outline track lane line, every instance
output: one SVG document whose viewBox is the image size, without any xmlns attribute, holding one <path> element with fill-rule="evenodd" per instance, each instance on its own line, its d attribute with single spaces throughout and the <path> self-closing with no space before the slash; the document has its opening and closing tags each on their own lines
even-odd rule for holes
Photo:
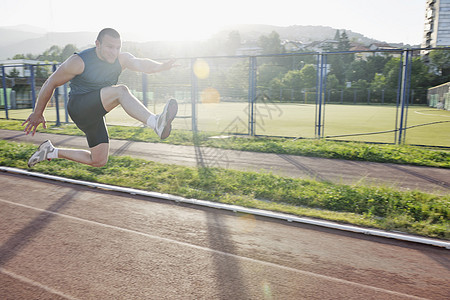
<svg viewBox="0 0 450 300">
<path fill-rule="evenodd" d="M 99 226 L 106 228 L 143 236 L 152 239 L 187 247 L 207 252 L 213 253 L 262 265 L 313 277 L 319 278 L 324 280 L 333 281 L 342 284 L 354 286 L 359 288 L 368 289 L 373 291 L 380 292 L 397 296 L 406 297 L 412 299 L 427 299 L 411 295 L 402 293 L 372 286 L 354 282 L 329 276 L 319 274 L 290 267 L 285 266 L 278 264 L 241 256 L 209 248 L 188 243 L 149 234 L 108 224 L 102 223 L 51 211 L 46 210 L 23 204 L 13 202 L 0 198 L 0 202 L 50 214 L 83 223 Z"/>
<path fill-rule="evenodd" d="M 26 277 L 7 270 L 4 268 L 0 267 L 0 273 L 4 274 L 11 277 L 15 279 L 44 290 L 48 292 L 62 297 L 71 300 L 77 300 L 79 299 L 66 294 L 47 286 L 33 280 Z"/>
<path fill-rule="evenodd" d="M 445 241 L 411 235 L 404 233 L 398 233 L 368 228 L 360 227 L 353 225 L 349 225 L 323 220 L 306 218 L 283 213 L 279 213 L 270 211 L 248 208 L 235 205 L 219 203 L 210 201 L 194 199 L 189 199 L 178 196 L 156 192 L 142 190 L 117 186 L 79 180 L 28 171 L 20 169 L 0 166 L 0 171 L 20 175 L 24 175 L 53 181 L 66 183 L 104 190 L 109 190 L 122 193 L 172 201 L 178 203 L 192 204 L 198 206 L 251 214 L 256 216 L 260 216 L 304 224 L 308 224 L 328 228 L 340 230 L 398 240 L 429 245 L 450 249 L 450 243 Z"/>
</svg>

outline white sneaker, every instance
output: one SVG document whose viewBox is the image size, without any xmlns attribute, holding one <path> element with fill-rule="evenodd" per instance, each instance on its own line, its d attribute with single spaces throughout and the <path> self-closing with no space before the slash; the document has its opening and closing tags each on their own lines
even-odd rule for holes
<svg viewBox="0 0 450 300">
<path fill-rule="evenodd" d="M 48 154 L 49 153 L 53 152 L 55 149 L 50 140 L 47 140 L 40 145 L 38 149 L 30 158 L 28 162 L 28 167 L 32 167 L 38 163 L 44 160 L 47 160 Z"/>
<path fill-rule="evenodd" d="M 156 132 L 161 139 L 165 139 L 170 135 L 171 129 L 172 128 L 171 124 L 177 113 L 178 109 L 178 105 L 176 100 L 174 99 L 170 99 L 165 106 L 163 111 L 162 113 L 157 115 L 156 122 L 155 132 Z"/>
</svg>

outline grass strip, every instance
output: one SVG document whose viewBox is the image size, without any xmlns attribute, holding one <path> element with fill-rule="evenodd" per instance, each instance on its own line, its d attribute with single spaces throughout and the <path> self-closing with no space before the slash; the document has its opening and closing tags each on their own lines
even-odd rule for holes
<svg viewBox="0 0 450 300">
<path fill-rule="evenodd" d="M 245 172 L 213 168 L 194 168 L 164 164 L 128 157 L 110 157 L 108 164 L 100 169 L 64 160 L 55 160 L 43 162 L 34 167 L 33 171 L 70 178 L 177 195 L 184 197 L 200 199 L 288 213 L 295 215 L 312 217 L 393 231 L 399 231 L 426 236 L 446 239 L 450 239 L 450 195 L 440 196 L 416 191 L 404 192 L 385 187 L 352 186 L 307 180 L 287 178 L 270 174 L 262 174 L 254 172 Z M 4 141 L 0 141 L 1 152 L 0 157 L 0 165 L 5 166 L 27 169 L 27 160 L 37 147 L 33 145 Z"/>
<path fill-rule="evenodd" d="M 219 134 L 211 133 L 199 133 L 195 135 L 188 131 L 173 130 L 171 136 L 162 142 L 151 129 L 140 127 L 118 126 L 108 126 L 110 138 L 115 139 L 157 143 L 161 142 L 180 145 L 192 145 L 244 151 L 270 153 L 296 155 L 326 158 L 391 163 L 415 165 L 446 168 L 450 168 L 450 151 L 403 145 L 371 144 L 356 142 L 338 142 L 322 140 L 309 140 L 301 139 L 297 140 L 285 138 L 253 138 L 234 136 L 224 139 L 210 138 Z M 51 126 L 47 129 L 40 129 L 39 132 L 84 136 L 84 134 L 74 125 L 62 125 L 57 127 Z M 12 120 L 0 120 L 0 129 L 23 130 L 22 121 Z"/>
</svg>

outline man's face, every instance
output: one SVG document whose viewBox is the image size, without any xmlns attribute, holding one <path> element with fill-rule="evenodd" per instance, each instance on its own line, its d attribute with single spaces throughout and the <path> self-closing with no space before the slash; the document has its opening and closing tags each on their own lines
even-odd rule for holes
<svg viewBox="0 0 450 300">
<path fill-rule="evenodd" d="M 120 38 L 115 38 L 108 35 L 104 35 L 106 36 L 103 36 L 102 42 L 96 41 L 97 54 L 100 59 L 107 62 L 111 64 L 115 62 L 120 52 L 121 46 L 121 42 Z"/>
</svg>

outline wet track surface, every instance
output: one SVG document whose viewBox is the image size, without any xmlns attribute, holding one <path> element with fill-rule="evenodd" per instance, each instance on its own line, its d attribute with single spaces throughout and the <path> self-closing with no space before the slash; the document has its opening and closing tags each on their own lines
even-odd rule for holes
<svg viewBox="0 0 450 300">
<path fill-rule="evenodd" d="M 242 214 L 152 199 L 7 173 L 0 173 L 1 194 L 0 201 L 0 299 L 419 299 L 445 299 L 450 293 L 448 282 L 450 275 L 450 251 L 446 249 L 368 236 Z"/>
</svg>

